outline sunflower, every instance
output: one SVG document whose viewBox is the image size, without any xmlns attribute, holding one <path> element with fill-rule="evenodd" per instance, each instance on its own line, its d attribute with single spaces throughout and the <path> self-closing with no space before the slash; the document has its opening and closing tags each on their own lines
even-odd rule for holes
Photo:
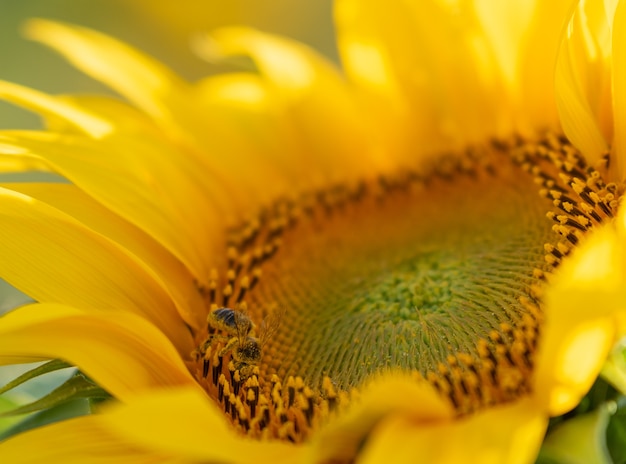
<svg viewBox="0 0 626 464">
<path fill-rule="evenodd" d="M 47 131 L 4 131 L 0 135 L 3 168 L 8 171 L 42 170 L 54 174 L 56 182 L 5 183 L 0 193 L 0 276 L 38 302 L 8 313 L 0 321 L 0 358 L 4 364 L 59 359 L 78 367 L 90 385 L 98 385 L 110 398 L 93 413 L 15 435 L 0 445 L 0 455 L 6 462 L 249 462 L 253 460 L 328 462 L 416 462 L 533 462 L 551 418 L 573 410 L 590 389 L 624 330 L 626 216 L 619 205 L 624 191 L 622 63 L 626 7 L 599 1 L 582 2 L 571 12 L 569 2 L 394 2 L 339 0 L 335 8 L 344 74 L 303 44 L 244 28 L 220 29 L 194 43 L 200 56 L 213 60 L 245 55 L 254 63 L 254 71 L 219 74 L 191 84 L 131 47 L 91 30 L 42 20 L 29 22 L 27 35 L 56 49 L 80 69 L 112 87 L 131 103 L 97 96 L 51 96 L 10 83 L 0 84 L 2 97 L 43 115 Z M 616 357 L 603 370 L 619 390 L 623 371 Z"/>
</svg>

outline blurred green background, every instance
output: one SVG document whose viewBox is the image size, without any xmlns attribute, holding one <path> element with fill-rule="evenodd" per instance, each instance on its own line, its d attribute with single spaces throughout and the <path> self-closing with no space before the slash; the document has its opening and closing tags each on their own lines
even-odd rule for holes
<svg viewBox="0 0 626 464">
<path fill-rule="evenodd" d="M 203 63 L 192 54 L 188 46 L 191 36 L 224 25 L 248 25 L 267 31 L 292 37 L 309 44 L 331 58 L 336 59 L 332 20 L 332 0 L 89 0 L 0 0 L 0 79 L 16 82 L 51 93 L 98 93 L 109 92 L 106 88 L 75 70 L 54 53 L 42 46 L 24 39 L 19 31 L 27 18 L 38 17 L 49 18 L 86 26 L 114 36 L 149 53 L 167 64 L 187 79 L 194 80 L 210 72 L 210 65 Z M 32 128 L 38 125 L 37 117 L 0 101 L 0 128 Z"/>
</svg>

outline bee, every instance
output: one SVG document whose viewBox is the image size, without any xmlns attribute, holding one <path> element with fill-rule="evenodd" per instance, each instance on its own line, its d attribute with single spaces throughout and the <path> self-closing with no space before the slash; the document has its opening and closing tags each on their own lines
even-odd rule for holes
<svg viewBox="0 0 626 464">
<path fill-rule="evenodd" d="M 235 369 L 239 371 L 242 381 L 251 376 L 254 369 L 261 361 L 262 348 L 268 339 L 276 330 L 278 326 L 278 317 L 263 321 L 259 338 L 255 337 L 256 327 L 252 320 L 243 312 L 229 308 L 220 308 L 211 312 L 207 319 L 209 326 L 210 334 L 205 345 L 209 344 L 216 339 L 221 339 L 227 343 L 217 354 L 221 357 L 231 353 Z M 223 338 L 217 332 L 226 333 Z"/>
</svg>

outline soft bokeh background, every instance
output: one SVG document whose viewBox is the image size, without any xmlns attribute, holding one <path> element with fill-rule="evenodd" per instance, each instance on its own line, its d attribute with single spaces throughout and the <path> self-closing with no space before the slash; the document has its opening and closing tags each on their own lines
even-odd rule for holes
<svg viewBox="0 0 626 464">
<path fill-rule="evenodd" d="M 0 79 L 16 82 L 51 93 L 78 92 L 82 93 L 107 92 L 106 88 L 82 75 L 45 47 L 22 38 L 20 29 L 25 20 L 32 17 L 49 18 L 86 26 L 112 35 L 148 52 L 170 66 L 183 76 L 191 80 L 211 72 L 211 66 L 202 62 L 193 55 L 188 46 L 191 37 L 196 33 L 225 25 L 248 25 L 267 31 L 292 37 L 309 44 L 332 58 L 336 58 L 332 21 L 332 0 L 59 0 L 0 0 Z M 37 118 L 0 101 L 0 128 L 29 128 L 37 126 Z"/>
<path fill-rule="evenodd" d="M 51 93 L 110 93 L 107 88 L 76 71 L 61 58 L 40 44 L 30 42 L 21 36 L 21 27 L 28 18 L 37 17 L 59 20 L 89 27 L 116 37 L 151 54 L 168 65 L 185 78 L 193 80 L 212 72 L 216 69 L 195 57 L 188 46 L 194 34 L 225 25 L 246 25 L 294 38 L 311 45 L 332 59 L 336 59 L 331 11 L 333 0 L 77 0 L 0 0 L 0 79 L 18 83 Z M 73 372 L 65 370 L 30 382 L 0 398 L 0 409 L 10 409 L 13 401 L 22 403 L 40 397 L 65 380 Z M 26 129 L 40 127 L 37 116 L 0 101 L 0 129 Z M 26 303 L 30 300 L 0 280 L 0 313 Z M 0 370 L 0 386 L 32 366 L 8 366 Z M 0 420 L 0 430 L 10 424 L 11 419 Z"/>
</svg>

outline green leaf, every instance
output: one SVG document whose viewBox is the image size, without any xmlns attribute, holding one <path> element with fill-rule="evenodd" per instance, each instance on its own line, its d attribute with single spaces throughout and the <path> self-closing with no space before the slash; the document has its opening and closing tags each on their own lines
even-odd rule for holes
<svg viewBox="0 0 626 464">
<path fill-rule="evenodd" d="M 47 373 L 73 366 L 61 360 L 52 360 L 33 369 L 24 373 L 0 388 L 0 395 L 22 384 L 27 381 Z"/>
<path fill-rule="evenodd" d="M 592 412 L 579 415 L 555 425 L 544 441 L 541 451 L 539 462 L 551 462 L 573 464 L 613 464 L 607 446 L 606 435 L 610 417 L 616 410 L 616 403 L 611 401 L 603 404 Z"/>
<path fill-rule="evenodd" d="M 600 375 L 605 379 L 619 391 L 624 394 L 626 394 L 626 338 L 617 343 L 615 347 L 609 355 L 603 367 Z"/>
<path fill-rule="evenodd" d="M 0 417 L 0 433 L 12 426 L 21 420 L 20 418 L 10 417 Z M 0 397 L 0 413 L 13 409 L 19 405 L 8 398 Z"/>
<path fill-rule="evenodd" d="M 49 409 L 30 416 L 8 429 L 0 432 L 0 441 L 8 438 L 12 436 L 29 430 L 56 422 L 90 414 L 92 410 L 89 399 L 78 398 L 53 407 Z"/>
<path fill-rule="evenodd" d="M 607 429 L 607 445 L 612 458 L 615 463 L 621 463 L 626 462 L 626 397 L 621 397 L 618 403 L 618 409 L 615 415 L 612 416 Z"/>
<path fill-rule="evenodd" d="M 52 408 L 68 401 L 83 398 L 87 399 L 94 398 L 107 398 L 111 396 L 100 387 L 87 379 L 81 373 L 73 377 L 47 395 L 35 401 L 12 410 L 0 414 L 0 417 L 12 416 L 30 413 Z"/>
</svg>

